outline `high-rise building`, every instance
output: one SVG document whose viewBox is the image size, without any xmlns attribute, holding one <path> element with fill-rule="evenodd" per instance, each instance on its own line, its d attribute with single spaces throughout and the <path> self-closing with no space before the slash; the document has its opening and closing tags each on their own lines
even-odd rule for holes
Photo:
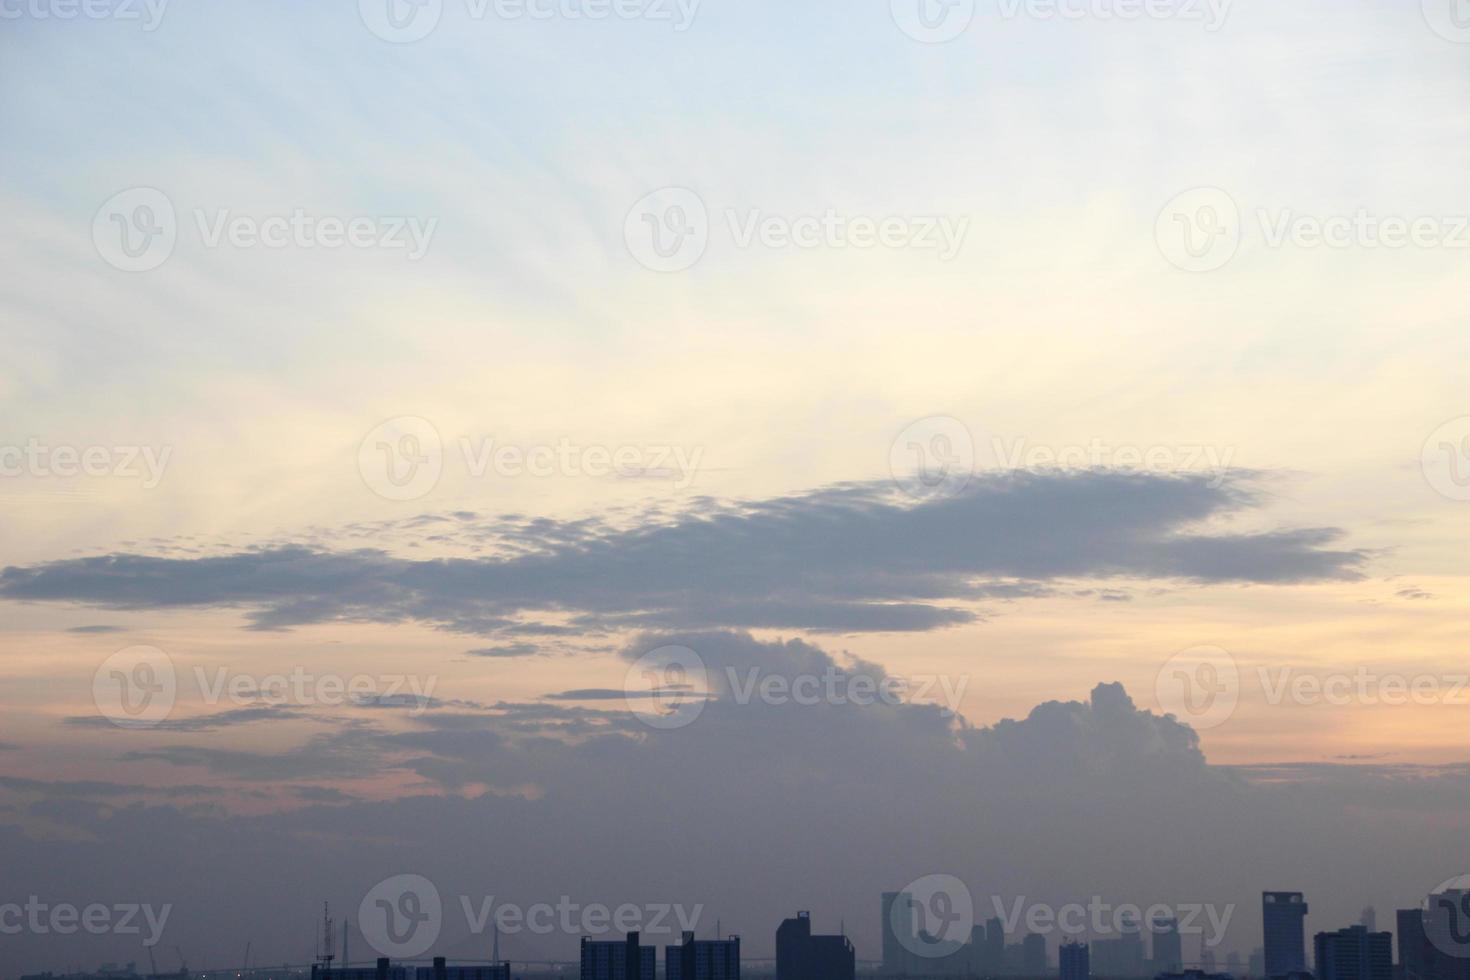
<svg viewBox="0 0 1470 980">
<path fill-rule="evenodd" d="M 1402 980 L 1470 980 L 1470 956 L 1451 955 L 1464 948 L 1470 954 L 1470 938 L 1464 931 L 1465 923 L 1470 922 L 1470 892 L 1449 891 L 1431 897 L 1426 908 L 1399 910 L 1396 916 L 1398 952 L 1398 970 Z"/>
<path fill-rule="evenodd" d="M 605 941 L 582 938 L 580 956 L 580 980 L 655 980 L 656 947 L 639 945 L 639 932 L 630 932 L 623 941 Z"/>
<path fill-rule="evenodd" d="M 999 974 L 1004 969 L 1006 939 L 1003 920 L 998 917 L 993 917 L 987 921 L 985 939 L 985 950 L 982 956 L 985 971 L 991 975 Z"/>
<path fill-rule="evenodd" d="M 915 937 L 915 917 L 912 899 L 908 892 L 884 892 L 881 897 L 881 918 L 880 923 L 882 942 L 881 954 L 883 972 L 892 975 L 901 975 L 909 973 L 910 953 Z"/>
<path fill-rule="evenodd" d="M 856 959 L 854 948 L 844 935 L 812 935 L 809 911 L 799 911 L 796 917 L 784 920 L 778 928 L 776 938 L 777 980 L 854 980 Z"/>
<path fill-rule="evenodd" d="M 738 936 L 731 936 L 723 939 L 697 940 L 692 932 L 685 931 L 680 944 L 665 946 L 665 980 L 740 980 L 740 940 Z"/>
<path fill-rule="evenodd" d="M 1263 892 L 1262 911 L 1265 958 L 1264 971 L 1269 978 L 1306 970 L 1305 936 L 1305 919 L 1309 908 L 1301 892 Z"/>
<path fill-rule="evenodd" d="M 1314 943 L 1316 980 L 1393 980 L 1393 936 L 1385 932 L 1370 932 L 1361 926 L 1351 926 L 1334 932 L 1318 932 Z"/>
<path fill-rule="evenodd" d="M 311 980 L 411 980 L 409 969 L 401 965 L 392 965 L 388 957 L 378 958 L 374 967 L 335 967 L 325 963 L 313 964 L 311 970 Z"/>
<path fill-rule="evenodd" d="M 481 965 L 448 966 L 444 957 L 435 957 L 430 967 L 417 967 L 415 971 L 415 980 L 510 980 L 509 963 Z"/>
<path fill-rule="evenodd" d="M 1066 940 L 1059 949 L 1059 980 L 1090 980 L 1090 961 L 1089 948 L 1086 943 Z"/>
<path fill-rule="evenodd" d="M 1037 933 L 1029 933 L 1022 941 L 1022 969 L 1027 977 L 1042 977 L 1048 973 L 1048 961 L 1046 940 L 1044 935 Z"/>
<path fill-rule="evenodd" d="M 1182 940 L 1178 927 L 1178 919 L 1169 916 L 1157 915 L 1150 922 L 1150 931 L 1152 935 L 1152 969 L 1158 973 L 1170 973 L 1180 971 L 1183 965 Z"/>
</svg>

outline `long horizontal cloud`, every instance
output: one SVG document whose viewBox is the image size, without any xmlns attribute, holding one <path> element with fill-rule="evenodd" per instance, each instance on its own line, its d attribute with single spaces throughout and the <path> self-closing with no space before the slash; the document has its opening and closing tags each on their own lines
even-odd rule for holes
<svg viewBox="0 0 1470 980">
<path fill-rule="evenodd" d="M 1258 496 L 1240 485 L 1215 486 L 1205 477 L 1087 471 L 997 477 L 979 481 L 960 497 L 922 502 L 897 498 L 887 484 L 844 485 L 801 495 L 658 518 L 632 529 L 594 522 L 506 521 L 515 549 L 493 557 L 414 560 L 378 550 L 334 551 L 298 544 L 210 557 L 99 556 L 7 569 L 0 576 L 0 597 L 14 600 L 65 601 L 118 609 L 242 607 L 255 627 L 268 629 L 332 621 L 423 621 L 467 634 L 553 634 L 600 629 L 785 628 L 835 632 L 928 630 L 973 621 L 975 602 L 1046 594 L 1058 579 L 1093 578 L 1206 582 L 1287 583 L 1356 577 L 1365 554 L 1331 547 L 1342 533 L 1330 527 L 1238 533 L 1206 529 L 1207 522 L 1258 506 Z"/>
</svg>

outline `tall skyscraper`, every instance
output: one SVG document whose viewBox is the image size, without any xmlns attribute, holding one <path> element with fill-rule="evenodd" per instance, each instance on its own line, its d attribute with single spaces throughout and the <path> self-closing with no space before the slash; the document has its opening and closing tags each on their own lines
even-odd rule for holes
<svg viewBox="0 0 1470 980">
<path fill-rule="evenodd" d="M 655 980 L 656 947 L 639 945 L 639 932 L 630 932 L 623 941 L 602 941 L 582 937 L 580 955 L 580 980 Z"/>
<path fill-rule="evenodd" d="M 1029 933 L 1022 941 L 1022 961 L 1024 974 L 1029 977 L 1041 977 L 1048 974 L 1047 949 L 1045 936 L 1038 933 Z"/>
<path fill-rule="evenodd" d="M 665 980 L 740 980 L 740 940 L 738 936 L 731 936 L 723 939 L 697 940 L 692 932 L 683 932 L 681 943 L 665 946 Z"/>
<path fill-rule="evenodd" d="M 1393 980 L 1392 937 L 1388 932 L 1370 933 L 1361 924 L 1330 933 L 1317 933 L 1315 937 L 1315 975 L 1318 980 Z"/>
<path fill-rule="evenodd" d="M 1306 971 L 1305 934 L 1305 923 L 1308 907 L 1301 892 L 1263 892 L 1262 911 L 1265 960 L 1265 973 L 1269 978 Z"/>
<path fill-rule="evenodd" d="M 1158 915 L 1151 920 L 1149 926 L 1152 937 L 1152 969 L 1158 973 L 1170 973 L 1180 971 L 1183 965 L 1182 938 L 1179 932 L 1177 919 L 1169 916 Z"/>
<path fill-rule="evenodd" d="M 1465 931 L 1466 924 L 1470 922 L 1470 894 L 1462 891 L 1448 891 L 1431 897 L 1426 907 L 1399 910 L 1396 917 L 1399 973 L 1402 980 L 1470 980 L 1470 955 L 1455 955 L 1462 951 L 1470 954 L 1470 938 Z"/>
<path fill-rule="evenodd" d="M 915 934 L 915 918 L 911 895 L 906 892 L 883 892 L 881 898 L 881 918 L 880 923 L 882 942 L 881 954 L 883 972 L 892 975 L 902 975 L 907 973 Z"/>
<path fill-rule="evenodd" d="M 1059 980 L 1089 980 L 1091 972 L 1089 948 L 1086 943 L 1067 940 L 1059 948 Z"/>
<path fill-rule="evenodd" d="M 777 980 L 855 980 L 855 949 L 844 935 L 812 935 L 809 911 L 799 911 L 796 917 L 784 920 L 778 928 L 776 936 Z"/>
</svg>

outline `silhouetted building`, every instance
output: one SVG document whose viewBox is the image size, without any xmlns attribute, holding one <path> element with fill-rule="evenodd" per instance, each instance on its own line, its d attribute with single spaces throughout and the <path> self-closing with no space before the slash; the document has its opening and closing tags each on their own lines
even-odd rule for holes
<svg viewBox="0 0 1470 980">
<path fill-rule="evenodd" d="M 444 957 L 434 957 L 432 966 L 415 968 L 415 980 L 510 980 L 509 964 L 448 966 Z"/>
<path fill-rule="evenodd" d="M 1264 948 L 1264 971 L 1269 978 L 1306 970 L 1305 935 L 1305 923 L 1308 907 L 1301 892 L 1263 892 L 1262 909 Z"/>
<path fill-rule="evenodd" d="M 682 933 L 682 943 L 665 947 L 665 980 L 740 980 L 740 940 L 738 936 L 731 936 L 725 939 L 697 940 L 691 931 Z"/>
<path fill-rule="evenodd" d="M 1104 977 L 1141 977 L 1147 974 L 1141 931 L 1137 921 L 1129 915 L 1121 918 L 1121 932 L 1118 938 L 1097 940 L 1091 943 L 1091 967 L 1094 975 Z"/>
<path fill-rule="evenodd" d="M 1258 947 L 1251 952 L 1248 962 L 1248 972 L 1250 976 L 1258 978 L 1265 976 L 1265 956 L 1263 948 Z"/>
<path fill-rule="evenodd" d="M 1320 980 L 1392 980 L 1392 935 L 1386 932 L 1370 933 L 1361 924 L 1330 933 L 1316 933 L 1314 944 L 1315 960 L 1315 976 Z"/>
<path fill-rule="evenodd" d="M 1470 922 L 1470 894 L 1457 890 L 1431 896 L 1426 908 L 1399 910 L 1396 916 L 1398 951 L 1398 969 L 1402 980 L 1470 980 L 1470 956 L 1456 956 L 1449 953 L 1463 947 L 1470 954 L 1470 935 L 1465 931 Z"/>
<path fill-rule="evenodd" d="M 1174 972 L 1160 973 L 1156 975 L 1155 980 L 1234 980 L 1229 974 L 1208 972 L 1203 970 L 1192 969 Z"/>
<path fill-rule="evenodd" d="M 1090 980 L 1090 961 L 1089 948 L 1086 943 L 1066 940 L 1059 949 L 1059 980 Z"/>
<path fill-rule="evenodd" d="M 1005 952 L 1006 940 L 1003 921 L 998 917 L 994 917 L 987 921 L 986 927 L 984 951 L 981 957 L 981 974 L 995 975 L 1001 972 L 1005 964 Z"/>
<path fill-rule="evenodd" d="M 911 895 L 906 892 L 884 892 L 881 896 L 881 951 L 883 972 L 892 975 L 901 975 L 909 972 L 910 951 L 915 935 L 915 917 Z"/>
<path fill-rule="evenodd" d="M 352 967 L 332 967 L 318 963 L 311 965 L 311 980 L 416 980 L 410 973 L 410 969 L 401 965 L 392 965 L 388 957 L 378 958 L 374 966 Z"/>
<path fill-rule="evenodd" d="M 1024 938 L 1022 944 L 1022 969 L 1027 977 L 1041 977 L 1048 973 L 1047 950 L 1045 937 L 1041 934 L 1031 933 Z"/>
<path fill-rule="evenodd" d="M 639 945 L 639 932 L 630 932 L 623 941 L 599 941 L 582 937 L 580 955 L 580 980 L 655 980 L 655 968 L 656 954 L 655 947 Z"/>
<path fill-rule="evenodd" d="M 1176 918 L 1160 915 L 1153 918 L 1150 923 L 1150 931 L 1152 935 L 1152 968 L 1159 973 L 1170 973 L 1180 971 L 1183 966 L 1182 939 L 1178 929 L 1178 922 Z"/>
<path fill-rule="evenodd" d="M 811 931 L 810 912 L 800 910 L 796 917 L 784 920 L 778 928 L 776 936 L 776 980 L 854 980 L 856 963 L 854 948 L 844 935 L 813 935 Z"/>
</svg>

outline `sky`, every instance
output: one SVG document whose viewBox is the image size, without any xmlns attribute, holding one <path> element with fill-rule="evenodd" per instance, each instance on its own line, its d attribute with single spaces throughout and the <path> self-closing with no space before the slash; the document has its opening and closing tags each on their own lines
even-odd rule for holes
<svg viewBox="0 0 1470 980">
<path fill-rule="evenodd" d="M 0 919 L 0 976 L 125 960 L 222 966 L 308 961 L 322 900 L 370 939 L 374 888 L 420 875 L 442 899 L 440 951 L 489 955 L 460 899 L 699 906 L 698 932 L 742 931 L 750 955 L 769 955 L 776 922 L 800 907 L 877 957 L 878 893 L 941 874 L 963 882 L 975 903 L 1162 902 L 1237 910 L 1221 947 L 1244 954 L 1259 943 L 1259 891 L 1307 890 L 1313 931 L 1408 906 L 1466 866 L 1470 452 L 1465 279 L 1470 266 L 1470 20 L 1452 0 L 952 0 L 779 3 L 769 0 L 380 0 L 212 5 L 160 0 L 0 2 L 0 202 L 9 218 L 0 288 L 0 848 L 6 901 L 171 907 L 157 946 L 117 927 L 75 936 Z M 504 937 L 525 958 L 570 957 L 578 930 Z"/>
</svg>

